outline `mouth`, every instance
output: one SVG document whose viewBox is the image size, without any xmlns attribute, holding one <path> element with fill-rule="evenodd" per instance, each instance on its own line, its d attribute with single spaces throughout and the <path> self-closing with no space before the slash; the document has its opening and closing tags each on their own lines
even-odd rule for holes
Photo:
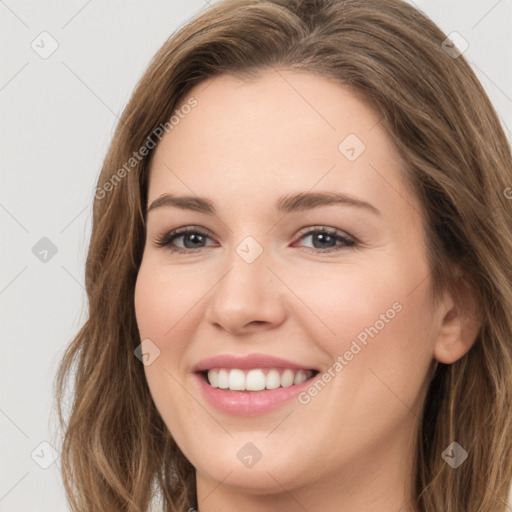
<svg viewBox="0 0 512 512">
<path fill-rule="evenodd" d="M 195 377 L 195 382 L 202 396 L 209 404 L 222 413 L 233 416 L 252 416 L 269 413 L 290 404 L 310 386 L 314 385 L 313 381 L 321 371 L 316 368 L 310 368 L 302 362 L 289 360 L 272 354 L 254 353 L 242 356 L 238 354 L 220 354 L 204 359 L 193 366 L 191 372 Z"/>
<path fill-rule="evenodd" d="M 294 387 L 313 379 L 319 374 L 319 370 L 313 369 L 300 369 L 280 368 L 277 367 L 273 368 L 258 368 L 248 369 L 226 368 L 213 368 L 206 370 L 196 372 L 204 382 L 213 388 L 228 392 L 241 393 L 258 393 L 277 389 Z"/>
</svg>

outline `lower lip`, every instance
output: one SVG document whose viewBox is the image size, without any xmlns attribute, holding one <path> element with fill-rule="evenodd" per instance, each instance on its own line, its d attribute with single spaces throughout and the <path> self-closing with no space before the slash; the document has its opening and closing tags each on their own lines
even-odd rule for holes
<svg viewBox="0 0 512 512">
<path fill-rule="evenodd" d="M 270 390 L 264 390 L 256 392 L 250 391 L 234 391 L 215 388 L 206 382 L 200 373 L 194 374 L 198 381 L 203 394 L 207 401 L 223 413 L 234 415 L 251 416 L 262 414 L 272 411 L 278 408 L 294 398 L 302 391 L 310 386 L 315 377 L 309 379 L 300 384 L 282 388 L 282 387 Z"/>
</svg>

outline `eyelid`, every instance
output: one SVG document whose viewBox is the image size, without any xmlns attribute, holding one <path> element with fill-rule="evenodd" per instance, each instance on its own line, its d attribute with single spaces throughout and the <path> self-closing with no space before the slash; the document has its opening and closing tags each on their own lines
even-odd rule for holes
<svg viewBox="0 0 512 512">
<path fill-rule="evenodd" d="M 335 246 L 330 248 L 322 249 L 304 247 L 300 248 L 302 252 L 313 254 L 327 254 L 358 246 L 359 242 L 355 237 L 339 229 L 325 225 L 312 225 L 304 228 L 298 232 L 292 246 L 305 237 L 320 233 L 323 233 L 333 237 L 337 240 L 346 243 L 341 246 Z M 194 254 L 208 247 L 209 246 L 192 249 L 176 247 L 171 245 L 174 240 L 188 234 L 198 234 L 207 238 L 212 239 L 209 230 L 195 225 L 188 225 L 165 232 L 157 237 L 154 243 L 156 247 L 172 252 L 170 253 Z"/>
<path fill-rule="evenodd" d="M 154 243 L 157 247 L 161 247 L 166 249 L 169 244 L 177 238 L 191 233 L 195 234 L 196 233 L 209 238 L 212 239 L 209 230 L 203 228 L 198 226 L 192 225 L 188 225 L 179 228 L 171 229 L 173 230 L 164 231 L 161 235 L 157 235 Z M 186 251 L 191 253 L 195 249 L 190 249 Z M 166 242 L 167 239 L 170 242 Z M 181 248 L 177 248 L 178 250 Z"/>
<path fill-rule="evenodd" d="M 302 229 L 297 233 L 296 237 L 300 239 L 304 234 L 309 234 L 313 231 L 315 232 L 319 231 L 326 232 L 333 235 L 338 235 L 348 239 L 356 241 L 355 237 L 338 228 L 331 227 L 326 225 L 312 225 Z"/>
</svg>

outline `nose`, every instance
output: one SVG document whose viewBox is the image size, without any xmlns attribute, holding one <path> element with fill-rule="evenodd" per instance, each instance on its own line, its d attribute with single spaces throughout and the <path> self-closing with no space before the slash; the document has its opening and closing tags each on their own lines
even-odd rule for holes
<svg viewBox="0 0 512 512">
<path fill-rule="evenodd" d="M 210 299 L 205 312 L 206 321 L 220 329 L 235 335 L 241 335 L 275 328 L 284 322 L 286 315 L 285 294 L 286 288 L 276 276 L 279 272 L 273 269 L 265 250 L 256 260 L 248 263 L 235 250 L 227 262 L 226 270 L 209 295 Z"/>
</svg>

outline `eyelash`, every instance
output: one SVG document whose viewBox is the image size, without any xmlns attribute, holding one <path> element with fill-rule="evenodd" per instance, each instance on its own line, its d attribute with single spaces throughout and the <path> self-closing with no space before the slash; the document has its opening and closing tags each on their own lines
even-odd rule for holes
<svg viewBox="0 0 512 512">
<path fill-rule="evenodd" d="M 206 238 L 210 238 L 208 234 L 200 230 L 193 227 L 187 227 L 177 229 L 159 236 L 155 242 L 156 246 L 175 253 L 186 254 L 193 254 L 207 247 L 192 249 L 184 249 L 170 246 L 175 239 L 188 234 L 197 234 Z M 317 254 L 322 253 L 322 254 L 335 252 L 347 247 L 353 247 L 357 245 L 356 241 L 352 238 L 341 235 L 339 230 L 322 226 L 317 229 L 311 229 L 300 236 L 299 240 L 304 238 L 312 234 L 324 234 L 334 237 L 336 241 L 343 242 L 344 246 L 340 246 L 326 250 L 314 248 L 302 252 Z"/>
</svg>

